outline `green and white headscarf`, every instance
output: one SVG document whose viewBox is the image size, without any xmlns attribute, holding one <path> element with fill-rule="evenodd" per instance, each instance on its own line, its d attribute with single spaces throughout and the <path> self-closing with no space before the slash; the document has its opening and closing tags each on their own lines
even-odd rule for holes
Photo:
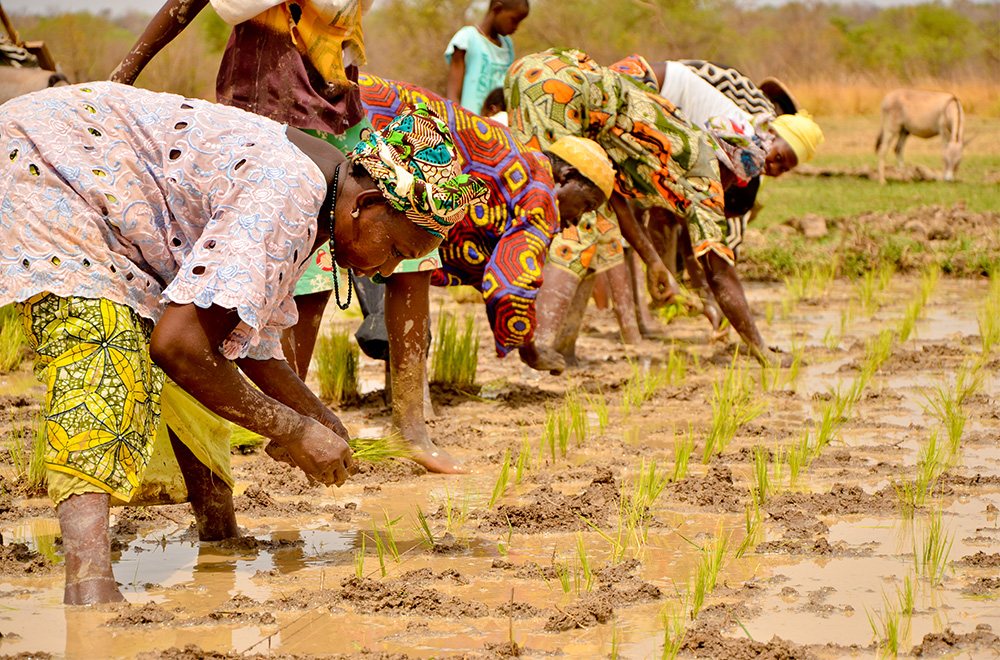
<svg viewBox="0 0 1000 660">
<path fill-rule="evenodd" d="M 489 197 L 489 191 L 482 183 L 462 172 L 459 156 L 447 124 L 423 103 L 418 103 L 401 114 L 381 131 L 369 131 L 349 156 L 352 161 L 361 164 L 372 177 L 388 202 L 397 209 L 404 212 L 411 221 L 430 233 L 443 238 L 454 223 L 463 217 L 470 204 L 485 203 Z"/>
</svg>

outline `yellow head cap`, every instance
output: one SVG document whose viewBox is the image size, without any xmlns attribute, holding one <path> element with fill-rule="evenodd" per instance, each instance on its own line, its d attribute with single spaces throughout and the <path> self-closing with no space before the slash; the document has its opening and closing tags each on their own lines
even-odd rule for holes
<svg viewBox="0 0 1000 660">
<path fill-rule="evenodd" d="M 592 182 L 609 198 L 613 190 L 615 177 L 614 170 L 603 148 L 592 140 L 575 136 L 566 136 L 551 144 L 546 150 L 558 156 Z"/>
<path fill-rule="evenodd" d="M 807 162 L 815 156 L 817 149 L 824 141 L 823 133 L 819 126 L 806 111 L 801 111 L 794 115 L 788 114 L 780 115 L 770 123 L 774 132 L 788 143 L 796 154 L 799 163 Z"/>
</svg>

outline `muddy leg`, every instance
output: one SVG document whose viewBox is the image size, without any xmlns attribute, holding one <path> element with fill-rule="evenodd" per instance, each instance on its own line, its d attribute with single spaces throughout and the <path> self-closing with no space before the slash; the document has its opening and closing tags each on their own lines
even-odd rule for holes
<svg viewBox="0 0 1000 660">
<path fill-rule="evenodd" d="M 396 273 L 390 277 L 386 286 L 385 312 L 390 354 L 391 379 L 393 388 L 392 407 L 392 427 L 399 431 L 413 453 L 410 458 L 432 472 L 456 474 L 467 472 L 462 464 L 431 441 L 424 418 L 424 397 L 429 394 L 426 371 L 426 360 L 429 319 L 429 272 Z"/>
<path fill-rule="evenodd" d="M 667 269 L 677 278 L 677 252 L 678 246 L 676 217 L 665 209 L 654 207 L 648 211 L 649 222 L 648 227 L 651 241 Z"/>
<path fill-rule="evenodd" d="M 83 493 L 69 496 L 56 507 L 63 541 L 66 577 L 64 603 L 70 605 L 78 605 L 124 601 L 123 597 L 119 591 L 112 571 L 110 555 L 109 512 L 110 495 L 103 493 Z"/>
<path fill-rule="evenodd" d="M 686 222 L 680 222 L 678 244 L 681 249 L 684 262 L 691 286 L 699 295 L 702 299 L 705 317 L 709 320 L 716 335 L 715 339 L 719 339 L 720 328 L 725 317 L 716 300 L 712 290 L 708 285 L 705 274 L 698 260 L 694 255 Z"/>
<path fill-rule="evenodd" d="M 566 316 L 581 283 L 578 275 L 550 263 L 543 268 L 543 282 L 535 300 L 537 326 L 533 336 L 535 344 L 539 346 L 553 347 L 565 321 Z"/>
<path fill-rule="evenodd" d="M 216 541 L 240 536 L 234 509 L 232 489 L 199 460 L 194 455 L 172 430 L 168 430 L 171 444 L 181 470 L 195 518 L 200 541 Z"/>
<path fill-rule="evenodd" d="M 562 355 L 568 367 L 577 366 L 578 362 L 575 353 L 576 343 L 589 300 L 596 278 L 595 274 L 590 273 L 582 280 L 572 301 L 567 310 L 563 324 L 554 345 L 555 350 Z"/>
<path fill-rule="evenodd" d="M 295 296 L 295 300 L 300 318 L 294 327 L 285 330 L 282 336 L 282 346 L 284 354 L 290 365 L 303 381 L 306 379 L 322 320 L 324 310 L 331 295 L 330 291 Z"/>
<path fill-rule="evenodd" d="M 603 272 L 597 274 L 595 285 L 592 294 L 595 304 L 598 309 L 605 310 L 609 308 L 610 302 L 610 286 L 606 274 Z"/>
<path fill-rule="evenodd" d="M 638 344 L 641 340 L 641 336 L 633 295 L 633 290 L 626 264 L 620 264 L 604 272 L 610 285 L 611 295 L 614 305 L 614 310 L 621 332 L 623 343 L 630 345 Z"/>
<path fill-rule="evenodd" d="M 641 336 L 652 337 L 652 328 L 655 324 L 648 305 L 644 299 L 642 283 L 645 279 L 641 263 L 633 250 L 626 250 L 625 265 L 624 271 L 633 309 L 633 314 L 636 320 L 636 327 Z"/>
</svg>

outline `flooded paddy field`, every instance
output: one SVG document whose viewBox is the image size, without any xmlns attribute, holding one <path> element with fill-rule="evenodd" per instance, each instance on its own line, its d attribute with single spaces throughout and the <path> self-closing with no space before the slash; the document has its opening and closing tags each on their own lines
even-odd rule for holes
<svg viewBox="0 0 1000 660">
<path fill-rule="evenodd" d="M 86 608 L 63 607 L 59 527 L 47 499 L 18 492 L 14 454 L 6 449 L 0 503 L 0 657 L 195 659 L 250 657 L 449 658 L 871 658 L 889 656 L 995 658 L 1000 652 L 1000 403 L 1000 288 L 986 279 L 936 277 L 932 270 L 835 280 L 816 270 L 793 281 L 748 284 L 748 295 L 764 337 L 797 359 L 791 368 L 763 371 L 729 341 L 713 342 L 703 317 L 676 318 L 636 348 L 620 344 L 611 312 L 591 309 L 577 349 L 583 365 L 560 378 L 532 372 L 515 361 L 495 359 L 481 306 L 459 306 L 437 290 L 447 309 L 477 313 L 481 346 L 477 391 L 432 390 L 438 417 L 429 423 L 432 438 L 475 472 L 463 477 L 431 475 L 404 459 L 369 465 L 342 489 L 316 487 L 261 452 L 234 456 L 237 516 L 247 536 L 235 542 L 198 544 L 187 505 L 113 509 L 114 570 L 128 603 Z M 353 433 L 372 436 L 388 433 L 389 412 L 380 399 L 382 363 L 363 360 L 364 404 L 341 411 Z M 5 445 L 38 406 L 42 391 L 27 368 L 0 378 Z"/>
</svg>

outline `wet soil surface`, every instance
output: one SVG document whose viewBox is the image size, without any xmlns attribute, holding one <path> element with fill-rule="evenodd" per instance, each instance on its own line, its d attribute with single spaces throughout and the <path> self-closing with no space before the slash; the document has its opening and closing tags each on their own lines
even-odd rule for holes
<svg viewBox="0 0 1000 660">
<path fill-rule="evenodd" d="M 484 319 L 478 317 L 481 346 L 476 388 L 432 387 L 436 416 L 428 425 L 432 439 L 473 470 L 464 477 L 433 475 L 404 458 L 366 464 L 343 489 L 323 488 L 263 454 L 234 455 L 235 503 L 242 538 L 199 544 L 188 504 L 112 509 L 111 533 L 115 574 L 128 603 L 84 608 L 62 607 L 62 550 L 53 509 L 39 493 L 27 491 L 10 449 L 0 454 L 0 658 L 134 658 L 172 660 L 257 658 L 374 660 L 544 658 L 660 658 L 666 641 L 680 657 L 790 660 L 876 658 L 887 649 L 871 626 L 898 614 L 903 591 L 912 590 L 913 606 L 899 656 L 995 658 L 999 640 L 988 625 L 1000 597 L 1000 382 L 993 377 L 1000 355 L 984 355 L 978 316 L 989 287 L 984 280 L 942 278 L 930 294 L 910 339 L 896 341 L 820 451 L 814 448 L 825 410 L 865 371 L 872 337 L 897 323 L 922 286 L 919 277 L 895 276 L 864 311 L 856 285 L 843 281 L 807 286 L 806 294 L 789 303 L 786 286 L 750 285 L 747 293 L 768 343 L 802 349 L 803 367 L 764 374 L 728 341 L 713 342 L 703 318 L 681 318 L 654 326 L 655 336 L 630 349 L 619 344 L 611 312 L 591 309 L 576 351 L 582 365 L 560 378 L 532 372 L 513 359 L 494 359 Z M 924 474 L 930 437 L 949 447 L 949 431 L 930 403 L 976 363 L 985 374 L 962 399 L 958 453 L 944 450 L 919 502 L 905 505 L 905 491 Z M 718 394 L 734 358 L 757 411 L 703 464 Z M 356 406 L 339 411 L 353 432 L 371 437 L 388 434 L 389 412 L 381 398 L 383 364 L 362 360 L 362 380 L 369 385 Z M 932 244 L 951 221 L 972 231 L 989 221 L 956 208 L 857 220 L 902 227 Z M 937 574 L 919 559 L 937 519 L 943 557 Z M 0 395 L 0 403 L 18 414 L 35 414 L 34 396 Z M 810 450 L 793 479 L 789 455 L 805 439 Z M 571 425 L 573 399 L 586 422 L 582 436 Z M 445 309 L 481 312 L 445 299 Z M 558 416 L 565 415 L 565 442 L 558 439 Z M 17 424 L 2 429 L 7 448 Z M 685 469 L 682 454 L 687 439 L 693 442 Z M 767 458 L 762 492 L 759 456 Z"/>
</svg>

